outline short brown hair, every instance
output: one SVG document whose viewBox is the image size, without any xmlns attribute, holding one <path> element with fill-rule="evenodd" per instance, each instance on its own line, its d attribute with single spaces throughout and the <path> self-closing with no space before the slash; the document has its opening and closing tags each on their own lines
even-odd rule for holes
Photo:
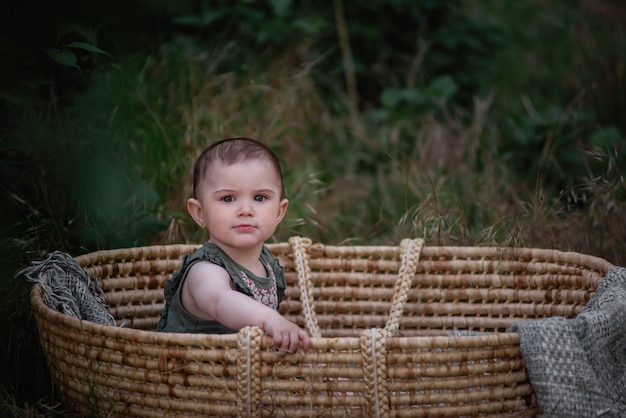
<svg viewBox="0 0 626 418">
<path fill-rule="evenodd" d="M 269 161 L 274 168 L 280 183 L 281 195 L 281 199 L 286 196 L 283 181 L 282 171 L 280 161 L 271 149 L 260 141 L 243 137 L 235 137 L 221 140 L 211 145 L 203 151 L 196 161 L 194 169 L 193 192 L 195 197 L 197 197 L 197 190 L 200 184 L 204 179 L 209 168 L 216 163 L 220 163 L 230 165 L 247 161 L 256 160 Z"/>
</svg>

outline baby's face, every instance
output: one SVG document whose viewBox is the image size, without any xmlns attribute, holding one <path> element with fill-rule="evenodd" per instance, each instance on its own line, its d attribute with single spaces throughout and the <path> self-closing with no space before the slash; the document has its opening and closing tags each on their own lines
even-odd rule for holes
<svg viewBox="0 0 626 418">
<path fill-rule="evenodd" d="M 263 160 L 253 160 L 230 165 L 217 164 L 210 167 L 198 192 L 198 199 L 202 207 L 202 217 L 210 233 L 211 240 L 218 245 L 242 250 L 257 247 L 271 237 L 284 215 L 288 204 L 287 199 L 281 199 L 282 193 L 281 183 L 271 163 Z"/>
</svg>

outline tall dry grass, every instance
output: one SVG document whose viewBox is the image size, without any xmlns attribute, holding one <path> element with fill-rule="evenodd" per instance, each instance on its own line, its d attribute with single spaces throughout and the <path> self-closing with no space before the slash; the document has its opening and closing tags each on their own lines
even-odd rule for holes
<svg viewBox="0 0 626 418">
<path fill-rule="evenodd" d="M 544 187 L 540 172 L 532 184 L 519 180 L 503 161 L 499 151 L 500 139 L 491 119 L 492 97 L 477 98 L 472 109 L 462 112 L 444 109 L 438 117 L 434 115 L 382 124 L 363 111 L 356 120 L 349 110 L 349 99 L 338 90 L 332 99 L 320 97 L 309 70 L 316 64 L 300 65 L 293 55 L 276 60 L 267 71 L 243 76 L 234 73 L 212 74 L 209 70 L 197 79 L 193 99 L 180 107 L 186 130 L 180 141 L 186 154 L 180 168 L 184 173 L 179 184 L 173 185 L 165 203 L 166 210 L 181 213 L 160 238 L 161 242 L 199 241 L 208 238 L 203 231 L 198 231 L 184 212 L 185 202 L 190 195 L 192 161 L 211 142 L 230 136 L 247 136 L 260 139 L 270 145 L 283 161 L 286 185 L 291 203 L 288 215 L 274 237 L 280 242 L 292 235 L 303 235 L 328 243 L 395 243 L 404 237 L 424 237 L 429 245 L 483 245 L 555 248 L 594 254 L 618 264 L 625 262 L 626 227 L 622 221 L 626 209 L 624 176 L 615 165 L 605 164 L 613 173 L 597 173 L 573 187 L 558 193 Z M 596 149 L 594 158 L 612 159 Z"/>
</svg>

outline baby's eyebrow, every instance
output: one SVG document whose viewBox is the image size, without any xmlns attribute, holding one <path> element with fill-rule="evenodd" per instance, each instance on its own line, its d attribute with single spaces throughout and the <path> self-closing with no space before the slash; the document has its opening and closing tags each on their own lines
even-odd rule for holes
<svg viewBox="0 0 626 418">
<path fill-rule="evenodd" d="M 212 194 L 213 194 L 235 193 L 239 191 L 236 189 L 231 189 L 226 188 L 222 189 L 218 189 L 213 191 Z M 255 193 L 276 194 L 277 193 L 274 189 L 268 188 L 263 188 L 259 189 L 253 190 L 253 193 Z"/>
</svg>

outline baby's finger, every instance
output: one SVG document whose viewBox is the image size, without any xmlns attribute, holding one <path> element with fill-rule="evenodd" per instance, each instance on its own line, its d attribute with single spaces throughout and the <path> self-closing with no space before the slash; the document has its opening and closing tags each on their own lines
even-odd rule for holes
<svg viewBox="0 0 626 418">
<path fill-rule="evenodd" d="M 294 332 L 286 331 L 282 337 L 282 344 L 279 346 L 281 351 L 285 352 L 286 353 L 294 353 L 297 347 L 297 344 L 294 345 L 293 342 L 294 338 L 293 337 Z"/>
<path fill-rule="evenodd" d="M 307 352 L 310 348 L 311 343 L 309 333 L 304 330 L 301 329 L 298 333 L 299 340 L 302 341 L 303 350 Z"/>
<path fill-rule="evenodd" d="M 299 334 L 300 334 L 300 330 L 295 330 L 290 333 L 290 339 L 289 350 L 294 353 L 297 351 L 300 343 L 300 339 Z"/>
<path fill-rule="evenodd" d="M 284 342 L 284 339 L 281 333 L 276 333 L 273 337 L 274 346 L 277 350 L 281 351 L 283 350 L 282 346 Z"/>
</svg>

